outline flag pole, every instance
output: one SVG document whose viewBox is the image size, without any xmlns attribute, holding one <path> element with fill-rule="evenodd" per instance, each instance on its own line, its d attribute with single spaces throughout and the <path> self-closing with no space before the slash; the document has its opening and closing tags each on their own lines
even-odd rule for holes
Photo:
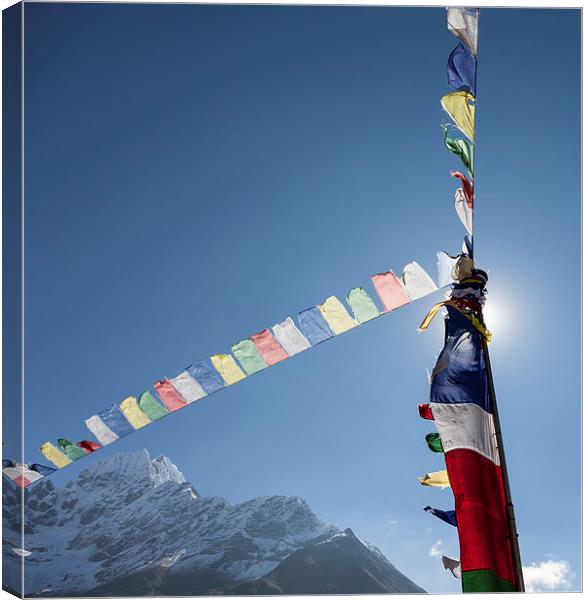
<svg viewBox="0 0 588 600">
<path fill-rule="evenodd" d="M 525 588 L 522 567 L 514 509 L 512 501 L 502 435 L 496 398 L 489 353 L 486 339 L 480 335 L 487 376 L 489 396 L 493 417 L 495 432 L 495 436 L 501 467 L 501 472 L 506 504 L 506 512 L 508 529 L 513 561 L 513 566 L 515 571 L 516 591 L 521 592 L 525 592 Z"/>
</svg>

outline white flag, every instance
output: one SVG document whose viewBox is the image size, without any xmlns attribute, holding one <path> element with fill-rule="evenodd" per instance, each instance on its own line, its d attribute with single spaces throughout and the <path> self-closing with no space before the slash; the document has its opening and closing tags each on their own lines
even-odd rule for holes
<svg viewBox="0 0 588 600">
<path fill-rule="evenodd" d="M 311 347 L 309 342 L 295 325 L 292 319 L 289 316 L 286 320 L 273 326 L 272 331 L 279 344 L 284 348 L 288 355 L 292 356 Z"/>
<path fill-rule="evenodd" d="M 459 579 L 461 576 L 461 568 L 460 561 L 444 555 L 442 557 L 442 563 L 445 569 L 450 571 L 454 577 Z"/>
<path fill-rule="evenodd" d="M 447 8 L 447 21 L 448 29 L 467 46 L 474 57 L 477 57 L 478 27 L 479 9 L 473 8 Z"/>
<path fill-rule="evenodd" d="M 405 289 L 411 300 L 415 300 L 437 290 L 437 286 L 431 278 L 421 266 L 416 262 L 414 261 L 405 266 L 401 277 L 401 281 L 404 285 Z"/>
</svg>

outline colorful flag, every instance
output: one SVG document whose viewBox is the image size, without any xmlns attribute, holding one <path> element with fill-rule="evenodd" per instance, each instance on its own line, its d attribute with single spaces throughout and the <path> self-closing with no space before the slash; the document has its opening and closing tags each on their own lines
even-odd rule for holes
<svg viewBox="0 0 588 600">
<path fill-rule="evenodd" d="M 186 406 L 187 404 L 173 386 L 169 379 L 165 379 L 154 383 L 153 387 L 161 400 L 169 412 L 173 412 Z"/>
<path fill-rule="evenodd" d="M 473 177 L 474 169 L 474 146 L 469 141 L 450 137 L 448 130 L 448 126 L 443 126 L 444 134 L 444 141 L 445 145 L 450 151 L 458 156 L 462 161 L 464 165 L 468 170 L 469 174 Z"/>
<path fill-rule="evenodd" d="M 450 174 L 451 176 L 460 180 L 465 199 L 469 208 L 473 210 L 474 198 L 474 186 L 473 182 L 459 171 L 451 171 Z"/>
<path fill-rule="evenodd" d="M 418 409 L 420 417 L 427 420 L 434 420 L 434 418 L 429 403 L 422 403 L 418 405 Z"/>
<path fill-rule="evenodd" d="M 288 355 L 272 335 L 268 329 L 264 329 L 262 332 L 252 335 L 251 339 L 255 345 L 263 360 L 268 366 L 272 366 L 288 358 Z"/>
<path fill-rule="evenodd" d="M 441 104 L 444 109 L 452 119 L 458 128 L 472 141 L 475 139 L 475 99 L 468 91 L 457 91 L 446 95 L 441 98 Z"/>
<path fill-rule="evenodd" d="M 417 262 L 413 261 L 405 266 L 402 273 L 401 280 L 407 293 L 411 300 L 415 300 L 431 293 L 438 289 L 435 283 L 422 267 Z"/>
<path fill-rule="evenodd" d="M 428 473 L 422 478 L 418 478 L 422 486 L 427 486 L 445 488 L 450 487 L 449 479 L 447 470 L 444 470 L 435 472 Z"/>
<path fill-rule="evenodd" d="M 202 386 L 186 371 L 184 371 L 175 377 L 170 379 L 170 382 L 174 388 L 186 403 L 191 403 L 201 399 L 207 395 Z"/>
<path fill-rule="evenodd" d="M 313 307 L 299 313 L 298 319 L 301 329 L 312 345 L 316 345 L 334 336 L 328 324 L 323 317 L 320 309 L 316 307 Z"/>
<path fill-rule="evenodd" d="M 324 303 L 318 306 L 323 316 L 329 325 L 334 334 L 338 335 L 347 331 L 357 326 L 357 324 L 346 311 L 342 303 L 334 296 L 330 296 Z"/>
<path fill-rule="evenodd" d="M 151 421 L 154 421 L 167 415 L 169 412 L 160 402 L 153 397 L 149 391 L 144 391 L 139 397 L 139 401 L 138 401 L 140 409 L 144 412 Z"/>
<path fill-rule="evenodd" d="M 36 463 L 33 463 L 30 467 L 31 471 L 35 471 L 43 476 L 45 476 L 50 474 L 56 471 L 57 469 Z"/>
<path fill-rule="evenodd" d="M 227 385 L 233 384 L 245 378 L 246 376 L 236 363 L 231 355 L 225 354 L 217 354 L 210 357 L 213 365 L 221 375 Z"/>
<path fill-rule="evenodd" d="M 447 71 L 449 85 L 457 90 L 466 89 L 474 96 L 476 95 L 476 82 L 477 60 L 465 46 L 461 41 L 450 55 L 448 60 Z"/>
<path fill-rule="evenodd" d="M 427 445 L 431 451 L 438 453 L 443 453 L 443 446 L 441 442 L 440 437 L 438 433 L 428 433 L 425 438 Z"/>
<path fill-rule="evenodd" d="M 455 209 L 458 217 L 469 235 L 473 235 L 473 210 L 468 204 L 464 190 L 460 186 L 455 193 Z"/>
<path fill-rule="evenodd" d="M 295 325 L 293 319 L 289 317 L 283 321 L 273 326 L 272 330 L 274 335 L 278 341 L 290 356 L 292 356 L 311 347 L 309 342 Z"/>
<path fill-rule="evenodd" d="M 120 409 L 134 429 L 139 429 L 151 423 L 151 421 L 147 415 L 141 410 L 135 397 L 132 396 L 127 398 L 120 403 Z"/>
<path fill-rule="evenodd" d="M 10 466 L 3 467 L 3 473 L 18 485 L 23 488 L 27 487 L 30 484 L 43 478 L 43 474 L 24 465 L 19 463 L 14 463 Z M 53 472 L 57 469 L 51 469 L 49 467 L 45 467 L 45 469 L 50 469 L 50 473 Z"/>
<path fill-rule="evenodd" d="M 241 365 L 247 375 L 252 375 L 267 367 L 255 345 L 249 338 L 242 340 L 231 347 L 233 353 Z"/>
<path fill-rule="evenodd" d="M 350 291 L 347 296 L 347 301 L 352 310 L 354 317 L 358 323 L 362 324 L 381 315 L 374 302 L 363 288 L 357 287 Z"/>
<path fill-rule="evenodd" d="M 98 417 L 103 421 L 106 426 L 120 438 L 125 436 L 133 432 L 133 428 L 124 416 L 117 405 L 112 405 L 111 407 L 98 413 Z"/>
<path fill-rule="evenodd" d="M 63 452 L 54 446 L 49 442 L 45 442 L 40 448 L 41 453 L 51 462 L 58 468 L 62 468 L 72 463 L 72 460 Z"/>
<path fill-rule="evenodd" d="M 185 370 L 198 382 L 207 394 L 211 394 L 221 389 L 225 386 L 224 382 L 217 371 L 211 366 L 207 360 L 203 359 L 196 362 Z"/>
<path fill-rule="evenodd" d="M 371 280 L 378 296 L 384 308 L 384 312 L 388 312 L 406 304 L 410 302 L 410 298 L 402 284 L 391 270 L 371 276 Z"/>
<path fill-rule="evenodd" d="M 82 449 L 86 454 L 91 453 L 98 450 L 103 446 L 95 442 L 86 440 L 81 440 L 83 441 L 76 442 L 76 446 Z"/>
<path fill-rule="evenodd" d="M 71 443 L 69 440 L 62 438 L 58 439 L 58 444 L 62 451 L 73 461 L 77 460 L 84 457 L 86 453 L 80 448 Z"/>
<path fill-rule="evenodd" d="M 478 28 L 479 10 L 475 8 L 447 8 L 447 25 L 449 30 L 461 41 L 467 46 L 473 56 L 477 57 Z"/>
<path fill-rule="evenodd" d="M 426 506 L 424 510 L 434 515 L 443 521 L 453 526 L 457 526 L 456 518 L 456 514 L 455 510 L 447 511 L 430 507 L 431 506 Z"/>
<path fill-rule="evenodd" d="M 118 439 L 118 435 L 109 428 L 99 416 L 95 415 L 85 420 L 85 424 L 89 430 L 103 446 L 107 445 Z"/>
</svg>

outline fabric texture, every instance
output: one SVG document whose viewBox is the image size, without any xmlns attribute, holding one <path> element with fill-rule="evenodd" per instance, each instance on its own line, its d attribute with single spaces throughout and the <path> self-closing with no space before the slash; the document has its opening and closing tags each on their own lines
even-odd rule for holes
<svg viewBox="0 0 588 600">
<path fill-rule="evenodd" d="M 133 432 L 133 428 L 124 416 L 117 405 L 112 405 L 111 407 L 98 413 L 98 415 L 109 429 L 119 437 L 123 437 Z"/>
<path fill-rule="evenodd" d="M 170 382 L 174 388 L 186 403 L 191 403 L 201 399 L 206 396 L 206 393 L 202 387 L 187 371 L 184 371 L 175 377 L 170 379 Z"/>
<path fill-rule="evenodd" d="M 272 330 L 275 337 L 288 354 L 292 356 L 311 347 L 311 345 L 294 323 L 291 317 L 287 317 L 284 321 L 273 326 Z"/>
<path fill-rule="evenodd" d="M 131 396 L 120 402 L 120 408 L 122 412 L 134 429 L 139 429 L 151 423 L 151 421 L 145 413 L 141 410 L 135 397 Z"/>
<path fill-rule="evenodd" d="M 320 309 L 316 307 L 312 307 L 300 313 L 298 317 L 300 328 L 313 346 L 333 337 L 333 333 L 325 319 L 323 317 Z"/>
<path fill-rule="evenodd" d="M 89 430 L 103 446 L 112 443 L 118 439 L 118 435 L 111 430 L 102 420 L 99 416 L 95 415 L 85 420 L 85 424 Z"/>
<path fill-rule="evenodd" d="M 448 126 L 443 126 L 444 134 L 444 143 L 448 150 L 455 154 L 460 158 L 467 169 L 471 177 L 473 177 L 474 171 L 474 148 L 473 144 L 465 140 L 454 138 L 449 135 Z"/>
<path fill-rule="evenodd" d="M 211 366 L 207 360 L 203 359 L 196 362 L 186 369 L 191 376 L 198 382 L 207 394 L 211 394 L 223 388 L 225 384 L 217 371 Z"/>
<path fill-rule="evenodd" d="M 339 335 L 357 326 L 357 324 L 350 316 L 341 302 L 334 296 L 330 296 L 324 303 L 318 306 L 324 318 L 335 335 Z"/>
<path fill-rule="evenodd" d="M 165 379 L 154 383 L 153 387 L 164 405 L 169 412 L 173 412 L 186 406 L 187 404 L 168 379 Z"/>
<path fill-rule="evenodd" d="M 439 433 L 430 433 L 425 436 L 425 440 L 430 450 L 437 453 L 443 453 L 444 451 L 442 443 L 440 437 Z"/>
<path fill-rule="evenodd" d="M 384 308 L 384 312 L 388 312 L 406 304 L 410 302 L 410 298 L 402 284 L 392 271 L 388 271 L 371 276 L 371 281 Z"/>
<path fill-rule="evenodd" d="M 251 336 L 251 339 L 263 360 L 268 366 L 272 366 L 288 358 L 288 354 L 286 352 L 276 340 L 268 329 L 264 329 L 263 331 Z"/>
<path fill-rule="evenodd" d="M 169 412 L 159 401 L 155 399 L 149 391 L 144 391 L 139 397 L 138 403 L 140 408 L 152 422 L 167 415 Z"/>
<path fill-rule="evenodd" d="M 72 460 L 63 452 L 57 448 L 49 442 L 47 442 L 41 446 L 40 450 L 43 455 L 48 460 L 52 463 L 58 468 L 62 468 L 72 463 Z"/>
<path fill-rule="evenodd" d="M 457 91 L 446 95 L 441 98 L 441 105 L 457 126 L 472 142 L 475 138 L 475 104 L 474 106 L 475 98 L 468 91 Z"/>
<path fill-rule="evenodd" d="M 438 289 L 435 283 L 427 273 L 417 262 L 413 261 L 404 267 L 401 279 L 407 293 L 411 300 L 415 300 L 427 295 L 437 290 Z"/>
<path fill-rule="evenodd" d="M 252 375 L 266 368 L 267 367 L 255 345 L 249 338 L 240 341 L 232 346 L 231 349 L 243 369 L 247 375 Z"/>
<path fill-rule="evenodd" d="M 447 8 L 447 24 L 448 28 L 469 50 L 475 58 L 477 55 L 478 33 L 478 28 L 479 10 L 475 8 L 453 8 Z"/>
<path fill-rule="evenodd" d="M 449 56 L 447 68 L 448 84 L 455 89 L 459 90 L 464 89 L 471 93 L 474 97 L 476 94 L 476 82 L 477 60 L 461 41 Z"/>
<path fill-rule="evenodd" d="M 217 354 L 210 357 L 213 365 L 217 370 L 225 382 L 226 385 L 231 385 L 245 378 L 246 376 L 236 363 L 231 355 L 225 354 Z"/>
<path fill-rule="evenodd" d="M 350 291 L 347 296 L 347 301 L 353 313 L 355 319 L 358 323 L 362 324 L 375 318 L 381 315 L 372 299 L 363 288 L 357 287 Z"/>
</svg>

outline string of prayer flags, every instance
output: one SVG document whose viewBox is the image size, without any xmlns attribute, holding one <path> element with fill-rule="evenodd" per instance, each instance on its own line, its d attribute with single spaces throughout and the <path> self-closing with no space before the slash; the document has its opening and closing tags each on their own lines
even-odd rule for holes
<svg viewBox="0 0 588 600">
<path fill-rule="evenodd" d="M 455 510 L 447 511 L 442 510 L 430 507 L 431 506 L 427 506 L 423 509 L 428 512 L 429 512 L 443 521 L 453 526 L 457 527 L 456 514 Z"/>
<path fill-rule="evenodd" d="M 442 564 L 445 569 L 450 571 L 453 576 L 458 579 L 461 577 L 461 565 L 460 561 L 453 558 L 442 555 Z"/>
<path fill-rule="evenodd" d="M 460 158 L 471 176 L 473 177 L 474 167 L 474 148 L 473 144 L 465 140 L 454 138 L 449 135 L 448 126 L 443 126 L 444 134 L 444 142 L 446 147 Z"/>
<path fill-rule="evenodd" d="M 448 475 L 447 470 L 443 470 L 435 472 L 428 473 L 422 478 L 418 478 L 419 482 L 424 486 L 429 486 L 434 487 L 445 488 L 450 487 L 450 484 Z"/>
<path fill-rule="evenodd" d="M 330 296 L 325 302 L 318 307 L 333 332 L 337 335 L 339 335 L 357 326 L 357 324 L 350 316 L 341 302 L 334 296 Z"/>
<path fill-rule="evenodd" d="M 404 287 L 392 271 L 379 273 L 371 277 L 372 282 L 378 296 L 384 307 L 384 312 L 388 312 L 406 304 L 410 302 L 411 300 Z"/>
<path fill-rule="evenodd" d="M 86 425 L 89 430 L 103 446 L 110 444 L 118 439 L 118 435 L 111 430 L 98 415 L 95 415 L 85 420 Z"/>
<path fill-rule="evenodd" d="M 58 444 L 61 450 L 73 461 L 77 460 L 84 457 L 86 453 L 84 450 L 71 443 L 69 440 L 62 438 L 58 439 Z"/>
<path fill-rule="evenodd" d="M 63 452 L 57 448 L 49 442 L 45 442 L 40 448 L 41 453 L 52 463 L 58 468 L 64 467 L 72 463 L 72 460 Z"/>
<path fill-rule="evenodd" d="M 426 435 L 426 442 L 430 450 L 437 453 L 443 453 L 443 446 L 440 438 L 439 433 L 430 433 Z"/>
<path fill-rule="evenodd" d="M 246 377 L 242 370 L 238 366 L 232 356 L 227 354 L 216 354 L 211 357 L 211 361 L 214 367 L 218 371 L 225 382 L 226 385 L 231 385 L 245 378 Z"/>
<path fill-rule="evenodd" d="M 186 369 L 191 376 L 200 384 L 207 394 L 211 394 L 223 388 L 225 384 L 217 371 L 204 359 L 196 362 Z"/>
<path fill-rule="evenodd" d="M 170 379 L 170 382 L 176 391 L 186 403 L 191 403 L 201 399 L 207 395 L 203 388 L 201 386 L 187 371 L 184 371 L 175 377 Z"/>
<path fill-rule="evenodd" d="M 474 57 L 477 57 L 478 31 L 479 10 L 474 8 L 447 8 L 447 24 L 448 28 L 469 50 Z"/>
<path fill-rule="evenodd" d="M 131 396 L 120 402 L 120 408 L 122 412 L 134 429 L 139 429 L 151 423 L 151 421 L 145 413 L 141 410 L 135 397 Z"/>
<path fill-rule="evenodd" d="M 415 300 L 434 292 L 438 289 L 435 283 L 427 273 L 417 262 L 414 261 L 405 266 L 401 278 L 401 280 L 407 293 L 411 300 Z"/>
<path fill-rule="evenodd" d="M 316 307 L 313 307 L 299 313 L 298 317 L 300 328 L 313 346 L 333 337 L 333 333 L 328 324 L 323 317 L 320 309 Z"/>
<path fill-rule="evenodd" d="M 358 323 L 362 324 L 375 318 L 381 315 L 372 299 L 363 288 L 358 287 L 352 289 L 347 296 L 347 301 L 352 310 L 354 317 Z"/>
<path fill-rule="evenodd" d="M 290 357 L 311 347 L 311 345 L 301 332 L 295 325 L 291 317 L 287 317 L 284 321 L 273 326 L 272 329 L 274 335 L 278 341 L 288 354 Z"/>
<path fill-rule="evenodd" d="M 441 105 L 457 126 L 472 142 L 475 138 L 475 106 L 473 103 L 476 99 L 468 92 L 463 90 L 450 93 L 441 98 Z"/>
<path fill-rule="evenodd" d="M 267 367 L 255 345 L 249 338 L 242 340 L 230 348 L 247 375 L 252 375 L 266 368 Z"/>
<path fill-rule="evenodd" d="M 276 340 L 268 329 L 264 329 L 263 331 L 252 336 L 251 339 L 260 353 L 263 360 L 268 366 L 272 366 L 288 358 L 288 355 Z"/>
<path fill-rule="evenodd" d="M 149 391 L 144 391 L 139 397 L 138 403 L 140 408 L 152 422 L 163 417 L 169 414 L 169 412 L 159 401 L 155 399 Z"/>
<path fill-rule="evenodd" d="M 173 412 L 182 408 L 187 404 L 174 387 L 169 379 L 165 379 L 154 383 L 153 386 L 160 399 L 169 412 Z"/>
<path fill-rule="evenodd" d="M 463 43 L 459 42 L 458 46 L 452 51 L 449 57 L 447 66 L 448 84 L 455 89 L 460 90 L 465 89 L 475 96 L 476 94 L 476 80 L 477 60 Z"/>
</svg>

